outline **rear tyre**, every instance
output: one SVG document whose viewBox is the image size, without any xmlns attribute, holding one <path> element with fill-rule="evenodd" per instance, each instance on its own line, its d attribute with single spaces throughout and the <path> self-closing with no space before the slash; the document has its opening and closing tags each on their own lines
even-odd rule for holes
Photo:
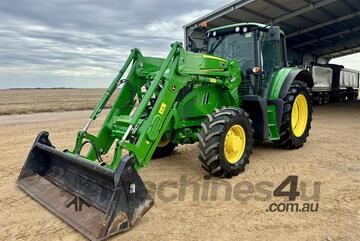
<svg viewBox="0 0 360 241">
<path fill-rule="evenodd" d="M 347 98 L 346 91 L 341 91 L 340 96 L 340 102 L 345 102 Z"/>
<path fill-rule="evenodd" d="M 324 96 L 323 94 L 324 100 L 324 104 L 328 104 L 330 101 L 330 96 L 328 92 L 324 92 Z"/>
<path fill-rule="evenodd" d="M 278 147 L 289 149 L 297 149 L 303 146 L 307 139 L 309 132 L 311 128 L 312 114 L 312 105 L 311 105 L 309 89 L 307 87 L 306 83 L 302 81 L 295 80 L 292 84 L 284 100 L 284 109 L 280 131 L 280 140 L 274 141 L 274 144 Z"/>
<path fill-rule="evenodd" d="M 244 170 L 247 163 L 252 152 L 252 147 L 254 142 L 253 137 L 252 121 L 244 110 L 237 108 L 228 108 L 230 107 L 217 110 L 213 115 L 208 115 L 208 119 L 202 124 L 202 129 L 199 135 L 199 159 L 202 163 L 202 167 L 213 176 L 230 178 L 231 177 L 237 175 Z"/>
<path fill-rule="evenodd" d="M 321 91 L 318 95 L 318 99 L 317 103 L 318 105 L 322 105 L 324 103 L 324 99 L 323 94 Z"/>
<path fill-rule="evenodd" d="M 354 100 L 355 95 L 354 90 L 350 89 L 348 89 L 347 92 L 347 100 Z"/>
</svg>

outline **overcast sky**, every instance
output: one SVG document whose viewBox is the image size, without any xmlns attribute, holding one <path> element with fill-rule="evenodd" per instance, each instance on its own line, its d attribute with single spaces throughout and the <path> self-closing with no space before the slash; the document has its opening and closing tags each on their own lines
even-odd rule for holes
<svg viewBox="0 0 360 241">
<path fill-rule="evenodd" d="M 22 0 L 0 1 L 0 88 L 55 87 L 106 87 L 115 75 L 132 48 L 140 48 L 145 55 L 164 56 L 168 53 L 170 43 L 177 40 L 183 41 L 183 25 L 231 1 L 232 0 L 208 0 L 204 1 L 188 0 L 175 1 L 161 0 L 133 0 L 129 1 L 117 0 L 86 1 L 82 0 L 41 0 L 34 0 L 30 1 Z M 348 63 L 351 67 L 360 69 L 360 65 L 354 64 L 360 55 L 342 60 L 342 63 Z"/>
</svg>

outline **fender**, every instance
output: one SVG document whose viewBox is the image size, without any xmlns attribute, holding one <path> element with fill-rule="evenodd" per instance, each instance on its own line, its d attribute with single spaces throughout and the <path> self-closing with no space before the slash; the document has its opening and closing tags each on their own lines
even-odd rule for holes
<svg viewBox="0 0 360 241">
<path fill-rule="evenodd" d="M 285 98 L 288 91 L 291 85 L 294 80 L 300 80 L 305 82 L 309 88 L 312 88 L 314 85 L 313 79 L 310 72 L 306 70 L 297 68 L 289 67 L 280 70 L 273 75 L 270 88 L 268 94 L 268 98 L 271 99 L 281 99 Z"/>
</svg>

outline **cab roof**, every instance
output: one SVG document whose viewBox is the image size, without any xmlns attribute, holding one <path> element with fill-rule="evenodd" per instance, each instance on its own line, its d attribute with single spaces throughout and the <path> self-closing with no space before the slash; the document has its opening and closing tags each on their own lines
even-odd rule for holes
<svg viewBox="0 0 360 241">
<path fill-rule="evenodd" d="M 243 22 L 241 23 L 237 23 L 223 26 L 219 27 L 213 28 L 207 31 L 207 32 L 211 32 L 215 31 L 231 29 L 238 27 L 252 26 L 256 26 L 260 28 L 268 28 L 271 26 L 264 24 L 252 22 Z M 282 35 L 286 35 L 285 34 L 282 30 L 280 31 Z"/>
</svg>

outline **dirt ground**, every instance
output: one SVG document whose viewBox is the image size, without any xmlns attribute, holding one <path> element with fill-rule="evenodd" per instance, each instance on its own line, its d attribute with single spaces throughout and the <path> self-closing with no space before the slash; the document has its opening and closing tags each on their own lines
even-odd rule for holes
<svg viewBox="0 0 360 241">
<path fill-rule="evenodd" d="M 198 162 L 196 145 L 179 146 L 173 156 L 152 161 L 150 165 L 140 171 L 143 180 L 159 185 L 163 180 L 179 183 L 182 176 L 202 185 L 208 182 L 226 182 L 233 186 L 240 182 L 247 181 L 254 185 L 260 182 L 270 182 L 274 184 L 272 190 L 282 182 L 288 175 L 297 175 L 300 181 L 307 184 L 311 194 L 314 182 L 321 182 L 319 206 L 318 212 L 301 213 L 287 212 L 265 212 L 270 204 L 284 201 L 284 197 L 273 197 L 265 201 L 250 195 L 250 200 L 240 201 L 233 197 L 228 201 L 221 195 L 226 191 L 220 192 L 216 200 L 197 201 L 193 199 L 194 190 L 191 185 L 186 188 L 185 199 L 177 198 L 172 201 L 166 201 L 159 197 L 158 190 L 167 195 L 178 194 L 178 189 L 169 187 L 162 189 L 157 186 L 155 198 L 155 206 L 148 212 L 137 226 L 128 232 L 114 237 L 112 240 L 265 240 L 322 240 L 326 241 L 339 240 L 360 240 L 360 102 L 315 107 L 314 118 L 310 138 L 302 149 L 291 151 L 277 149 L 266 143 L 255 147 L 249 164 L 244 173 L 230 180 L 203 180 L 204 172 Z M 36 134 L 41 130 L 48 130 L 52 141 L 58 149 L 73 148 L 76 133 L 86 122 L 89 111 L 76 111 L 78 112 L 43 113 L 24 115 L 0 116 L 0 240 L 85 240 L 80 234 L 29 197 L 16 186 L 15 182 Z"/>
</svg>

